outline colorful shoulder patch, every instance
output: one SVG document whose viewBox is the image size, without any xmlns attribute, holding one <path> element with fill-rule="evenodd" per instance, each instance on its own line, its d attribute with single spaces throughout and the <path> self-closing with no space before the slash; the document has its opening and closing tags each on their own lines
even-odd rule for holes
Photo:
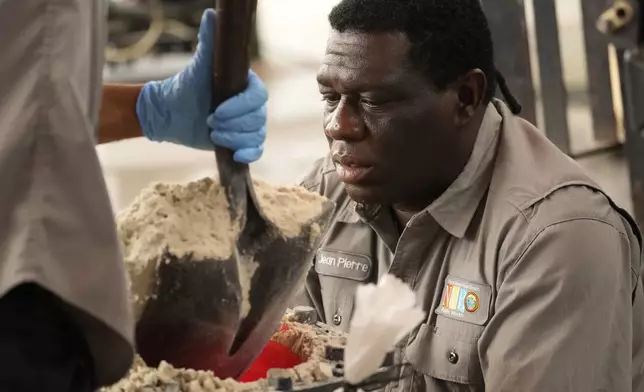
<svg viewBox="0 0 644 392">
<path fill-rule="evenodd" d="M 491 287 L 487 285 L 473 283 L 465 280 L 448 275 L 445 281 L 443 290 L 441 303 L 436 310 L 437 314 L 450 318 L 455 319 L 474 324 L 482 325 L 487 322 L 491 297 Z"/>
</svg>

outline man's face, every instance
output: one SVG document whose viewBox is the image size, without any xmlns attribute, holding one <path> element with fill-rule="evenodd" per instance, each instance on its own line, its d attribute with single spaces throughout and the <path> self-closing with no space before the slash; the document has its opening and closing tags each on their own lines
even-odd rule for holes
<svg viewBox="0 0 644 392">
<path fill-rule="evenodd" d="M 409 41 L 403 33 L 369 33 L 333 31 L 328 40 L 324 61 L 318 73 L 319 89 L 325 103 L 324 114 L 324 131 L 329 142 L 337 173 L 343 182 L 350 197 L 356 202 L 425 207 L 429 202 L 428 198 L 437 197 L 454 179 L 454 156 L 462 145 L 455 121 L 459 95 L 450 89 L 438 94 L 426 77 L 408 63 Z"/>
</svg>

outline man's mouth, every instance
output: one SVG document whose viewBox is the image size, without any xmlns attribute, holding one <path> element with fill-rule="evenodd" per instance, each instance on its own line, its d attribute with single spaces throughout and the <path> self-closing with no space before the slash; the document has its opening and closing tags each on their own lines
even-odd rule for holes
<svg viewBox="0 0 644 392">
<path fill-rule="evenodd" d="M 340 179 L 347 184 L 358 184 L 372 171 L 373 167 L 369 164 L 354 157 L 343 155 L 344 156 L 334 155 L 333 160 L 335 164 L 336 172 Z"/>
</svg>

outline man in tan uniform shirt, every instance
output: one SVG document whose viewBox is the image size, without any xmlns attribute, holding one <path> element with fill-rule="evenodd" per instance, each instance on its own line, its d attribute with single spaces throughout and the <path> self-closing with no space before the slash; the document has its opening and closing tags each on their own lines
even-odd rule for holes
<svg viewBox="0 0 644 392">
<path fill-rule="evenodd" d="M 411 363 L 415 375 L 388 387 L 392 391 L 588 392 L 593 391 L 644 391 L 644 292 L 640 275 L 641 236 L 636 225 L 572 160 L 561 152 L 529 123 L 514 115 L 505 103 L 493 98 L 496 77 L 490 33 L 478 0 L 343 0 L 330 14 L 332 29 L 318 80 L 325 103 L 324 128 L 331 152 L 318 163 L 302 184 L 338 203 L 334 219 L 317 253 L 306 286 L 307 298 L 325 322 L 347 330 L 352 313 L 354 292 L 360 284 L 375 281 L 385 273 L 394 274 L 412 286 L 427 314 L 427 320 L 398 347 L 397 358 Z"/>
</svg>

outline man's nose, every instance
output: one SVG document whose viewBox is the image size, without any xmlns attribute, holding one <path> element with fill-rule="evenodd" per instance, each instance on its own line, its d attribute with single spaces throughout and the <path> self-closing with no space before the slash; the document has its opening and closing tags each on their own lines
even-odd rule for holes
<svg viewBox="0 0 644 392">
<path fill-rule="evenodd" d="M 360 140 L 365 137 L 365 129 L 363 121 L 356 107 L 349 102 L 346 97 L 342 97 L 333 112 L 329 113 L 324 128 L 325 135 L 329 138 L 335 140 L 353 141 Z"/>
</svg>

